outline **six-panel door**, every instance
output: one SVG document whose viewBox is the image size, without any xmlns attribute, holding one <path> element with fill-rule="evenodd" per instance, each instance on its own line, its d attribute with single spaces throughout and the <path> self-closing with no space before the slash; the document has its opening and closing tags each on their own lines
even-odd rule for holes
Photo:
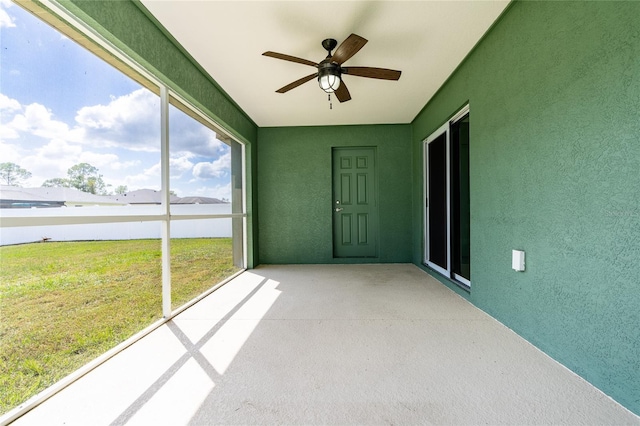
<svg viewBox="0 0 640 426">
<path fill-rule="evenodd" d="M 376 184 L 375 173 L 375 148 L 370 147 L 360 148 L 333 148 L 333 233 L 334 257 L 376 257 L 378 233 Z"/>
</svg>

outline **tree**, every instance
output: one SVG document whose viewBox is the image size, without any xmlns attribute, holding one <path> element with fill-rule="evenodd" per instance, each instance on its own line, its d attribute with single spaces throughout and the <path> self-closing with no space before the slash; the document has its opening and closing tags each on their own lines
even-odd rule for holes
<svg viewBox="0 0 640 426">
<path fill-rule="evenodd" d="M 55 178 L 46 180 L 42 185 L 44 187 L 57 187 L 74 188 L 84 192 L 100 195 L 107 195 L 106 186 L 101 176 L 98 172 L 98 169 L 88 163 L 80 163 L 69 168 L 67 172 L 68 178 Z"/>
<path fill-rule="evenodd" d="M 44 187 L 60 187 L 67 188 L 71 187 L 69 180 L 64 178 L 53 178 L 45 181 L 41 186 Z"/>
<path fill-rule="evenodd" d="M 20 186 L 23 180 L 30 178 L 32 176 L 31 172 L 30 172 L 25 169 L 14 163 L 9 162 L 0 163 L 0 177 L 5 185 Z"/>
<path fill-rule="evenodd" d="M 120 185 L 115 188 L 114 193 L 117 194 L 122 195 L 128 192 L 128 187 L 125 185 Z"/>
<path fill-rule="evenodd" d="M 71 167 L 67 173 L 70 186 L 84 192 L 87 192 L 92 194 L 105 195 L 106 193 L 106 186 L 100 174 L 98 173 L 98 169 L 88 163 L 81 163 Z"/>
</svg>

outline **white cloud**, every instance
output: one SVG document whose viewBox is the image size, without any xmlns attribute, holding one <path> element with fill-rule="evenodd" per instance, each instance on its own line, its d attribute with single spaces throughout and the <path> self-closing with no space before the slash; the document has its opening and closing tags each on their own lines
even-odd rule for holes
<svg viewBox="0 0 640 426">
<path fill-rule="evenodd" d="M 2 154 L 2 162 L 10 162 L 19 163 L 21 159 L 21 156 L 18 149 L 19 148 L 14 145 L 6 143 L 0 139 L 0 151 Z M 0 127 L 0 135 L 2 135 L 2 130 L 4 126 Z"/>
<path fill-rule="evenodd" d="M 22 110 L 22 107 L 18 101 L 0 93 L 0 140 L 9 139 L 15 139 L 19 138 L 19 133 L 6 122 L 9 116 L 18 112 Z"/>
<path fill-rule="evenodd" d="M 77 113 L 75 120 L 85 131 L 85 142 L 98 143 L 102 146 L 109 147 L 122 147 L 133 150 L 156 152 L 160 150 L 159 123 L 159 99 L 155 94 L 143 88 L 123 96 L 113 98 L 107 105 L 96 105 L 83 107 Z"/>
<path fill-rule="evenodd" d="M 47 144 L 36 150 L 37 156 L 45 159 L 49 161 L 54 161 L 58 160 L 71 159 L 72 165 L 78 157 L 82 154 L 82 148 L 76 144 L 72 145 L 61 139 L 53 139 Z"/>
<path fill-rule="evenodd" d="M 0 125 L 0 140 L 11 139 L 15 139 L 19 138 L 19 133 L 13 129 L 5 125 Z"/>
<path fill-rule="evenodd" d="M 51 140 L 54 139 L 62 139 L 70 141 L 79 141 L 83 139 L 84 131 L 80 128 L 76 128 L 70 129 L 66 123 L 55 119 L 52 111 L 41 104 L 37 103 L 33 103 L 29 105 L 23 106 L 16 100 L 0 93 L 0 109 L 2 112 L 2 129 L 0 129 L 0 134 L 3 138 L 10 139 L 14 139 L 20 137 L 20 133 L 36 136 Z"/>
<path fill-rule="evenodd" d="M 4 139 L 17 138 L 20 133 L 30 134 L 47 139 L 62 139 L 72 142 L 102 147 L 121 147 L 135 151 L 159 152 L 159 111 L 157 96 L 145 89 L 139 89 L 127 95 L 115 98 L 107 105 L 97 105 L 84 107 L 79 110 L 76 116 L 77 125 L 72 128 L 66 123 L 55 119 L 54 112 L 41 104 L 35 103 L 22 107 L 19 102 L 4 95 L 0 95 L 0 107 L 3 111 L 4 121 L 0 135 Z M 15 114 L 11 120 L 11 114 Z M 4 117 L 9 117 L 9 121 Z"/>
<path fill-rule="evenodd" d="M 126 176 L 122 181 L 117 183 L 117 185 L 126 185 L 130 191 L 138 189 L 153 189 L 160 190 L 160 164 L 158 163 L 155 165 L 146 169 L 141 173 L 133 175 Z"/>
<path fill-rule="evenodd" d="M 74 165 L 78 163 L 79 157 L 82 153 L 82 148 L 74 144 L 70 144 L 63 140 L 59 139 L 55 139 L 44 145 L 38 148 L 29 149 L 30 155 L 22 157 L 19 164 L 26 169 L 33 173 L 33 175 L 30 181 L 34 186 L 40 186 L 45 180 L 53 178 L 63 178 L 67 176 L 67 170 Z"/>
<path fill-rule="evenodd" d="M 118 161 L 118 156 L 114 154 L 102 154 L 86 151 L 84 151 L 79 155 L 78 160 L 79 163 L 85 162 L 90 164 L 102 170 L 104 168 Z"/>
<path fill-rule="evenodd" d="M 191 152 L 202 157 L 216 157 L 226 150 L 228 146 L 216 138 L 216 133 L 176 108 L 172 106 L 169 111 L 170 119 L 170 132 L 171 148 L 173 152 L 178 152 L 182 151 Z"/>
<path fill-rule="evenodd" d="M 221 177 L 227 174 L 230 171 L 231 157 L 230 151 L 213 162 L 201 162 L 196 164 L 193 168 L 193 176 L 199 179 L 208 179 Z"/>
<path fill-rule="evenodd" d="M 1 93 L 0 94 L 0 111 L 10 111 L 8 112 L 18 111 L 22 110 L 22 107 L 18 101 L 7 96 Z"/>
<path fill-rule="evenodd" d="M 30 170 L 36 171 L 40 174 L 46 175 L 46 179 L 57 177 L 66 177 L 67 171 L 70 167 L 79 162 L 79 157 L 82 153 L 82 148 L 77 145 L 72 145 L 63 140 L 56 139 L 43 146 L 36 149 L 30 150 L 31 155 L 23 157 L 22 166 Z"/>
<path fill-rule="evenodd" d="M 6 124 L 9 129 L 34 135 L 47 139 L 73 139 L 74 134 L 78 138 L 78 129 L 71 133 L 67 124 L 61 121 L 55 120 L 51 111 L 41 104 L 33 103 L 24 107 L 24 114 L 17 114 L 13 117 L 12 121 Z"/>
<path fill-rule="evenodd" d="M 17 100 L 0 93 L 0 109 L 2 113 L 2 122 L 0 128 L 0 141 L 4 158 L 10 158 L 34 174 L 29 183 L 38 186 L 46 179 L 67 176 L 67 170 L 75 164 L 86 162 L 98 168 L 107 183 L 114 186 L 127 185 L 130 190 L 145 188 L 158 189 L 160 185 L 159 141 L 159 98 L 144 88 L 119 97 L 113 97 L 104 104 L 81 107 L 77 112 L 74 123 L 66 123 L 56 118 L 55 110 L 38 103 L 23 105 Z M 212 130 L 174 109 L 171 118 L 171 156 L 170 161 L 171 187 L 178 191 L 184 184 L 228 176 L 230 169 L 230 147 L 217 139 Z M 203 189 L 205 197 L 229 198 L 230 188 L 225 184 L 215 187 L 211 185 Z M 189 186 L 182 188 L 192 195 L 194 191 Z M 11 150 L 11 156 L 4 155 L 7 149 Z M 139 152 L 134 157 L 131 151 Z M 148 165 L 156 159 L 156 164 Z M 8 144 L 9 139 L 16 143 Z"/>
<path fill-rule="evenodd" d="M 185 172 L 191 170 L 194 164 L 189 160 L 190 154 L 188 154 L 183 156 L 169 159 L 169 165 L 170 175 L 172 179 L 177 179 L 181 177 Z M 161 174 L 161 166 L 160 161 L 152 166 L 144 170 L 143 174 L 147 176 L 154 176 L 159 177 Z"/>
<path fill-rule="evenodd" d="M 151 176 L 160 176 L 161 171 L 161 167 L 160 163 L 157 163 L 152 166 L 144 170 L 142 174 L 140 175 Z"/>
<path fill-rule="evenodd" d="M 12 3 L 8 0 L 0 0 L 0 28 L 6 28 L 15 27 L 14 18 L 11 17 L 5 9 L 12 6 Z"/>
<path fill-rule="evenodd" d="M 88 150 L 84 144 L 86 131 L 80 127 L 71 128 L 65 123 L 55 119 L 53 112 L 43 105 L 36 103 L 23 106 L 16 100 L 0 93 L 0 106 L 3 122 L 0 128 L 0 140 L 17 139 L 17 144 L 0 143 L 3 158 L 16 163 L 32 172 L 33 176 L 25 184 L 39 186 L 47 179 L 67 176 L 67 170 L 75 164 L 86 162 L 98 168 L 108 182 L 121 180 L 120 170 L 141 165 L 141 159 L 126 159 L 122 161 L 114 150 L 104 153 Z M 43 138 L 45 142 L 32 136 Z M 97 148 L 101 144 L 94 144 Z"/>
<path fill-rule="evenodd" d="M 176 158 L 170 158 L 169 163 L 169 169 L 172 176 L 181 176 L 185 172 L 191 170 L 194 165 L 190 160 L 192 156 L 191 154 L 187 154 Z"/>
<path fill-rule="evenodd" d="M 113 165 L 118 165 L 116 168 L 125 163 L 121 163 L 118 155 L 111 153 L 98 153 L 84 150 L 83 146 L 65 141 L 60 139 L 55 139 L 40 147 L 28 151 L 32 154 L 19 159 L 19 164 L 34 174 L 31 180 L 35 186 L 41 185 L 45 180 L 57 177 L 63 178 L 67 177 L 67 172 L 69 168 L 77 164 L 85 162 L 91 164 L 99 169 L 99 173 L 105 176 L 105 180 L 110 184 L 113 179 L 108 171 L 114 169 Z"/>
<path fill-rule="evenodd" d="M 231 197 L 231 185 L 232 184 L 228 183 L 223 185 L 217 185 L 213 187 L 201 187 L 189 192 L 189 194 L 181 195 L 182 196 L 202 196 L 206 197 L 217 198 L 221 200 L 224 198 L 230 201 Z"/>
<path fill-rule="evenodd" d="M 141 160 L 131 160 L 129 161 L 121 161 L 123 162 L 117 161 L 113 162 L 110 164 L 110 168 L 114 170 L 122 170 L 141 165 Z"/>
<path fill-rule="evenodd" d="M 229 149 L 228 145 L 218 140 L 216 134 L 210 131 L 207 136 L 205 145 L 204 143 L 205 152 L 210 154 L 221 153 Z"/>
</svg>

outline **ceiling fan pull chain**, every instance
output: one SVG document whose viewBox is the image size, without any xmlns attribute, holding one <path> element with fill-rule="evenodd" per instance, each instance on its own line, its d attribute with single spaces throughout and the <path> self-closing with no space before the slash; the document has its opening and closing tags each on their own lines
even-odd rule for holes
<svg viewBox="0 0 640 426">
<path fill-rule="evenodd" d="M 330 92 L 328 95 L 328 100 L 330 104 L 330 110 L 332 110 L 332 106 Z"/>
</svg>

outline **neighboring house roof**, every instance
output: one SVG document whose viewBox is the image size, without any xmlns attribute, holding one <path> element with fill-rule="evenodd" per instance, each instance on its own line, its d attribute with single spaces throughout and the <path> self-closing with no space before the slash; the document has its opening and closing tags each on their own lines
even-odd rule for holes
<svg viewBox="0 0 640 426">
<path fill-rule="evenodd" d="M 60 207 L 64 204 L 64 200 L 52 200 L 36 194 L 28 194 L 22 188 L 11 186 L 2 185 L 0 188 L 0 208 L 20 208 L 43 207 L 43 208 L 50 207 Z"/>
<path fill-rule="evenodd" d="M 5 200 L 11 199 L 11 200 L 34 201 L 54 201 L 49 197 L 44 197 L 40 195 L 30 192 L 26 189 L 19 187 L 4 185 L 0 185 L 0 199 Z M 56 200 L 59 201 L 65 201 L 63 200 Z"/>
<path fill-rule="evenodd" d="M 146 189 L 135 190 L 122 195 L 102 196 L 83 192 L 73 188 L 46 187 L 32 188 L 24 188 L 4 185 L 0 185 L 0 208 L 51 207 L 89 205 L 109 205 L 114 206 L 132 204 L 161 204 L 161 191 Z M 170 204 L 226 204 L 227 202 L 215 198 L 191 196 L 181 198 L 171 194 L 170 199 Z"/>
<path fill-rule="evenodd" d="M 226 202 L 216 198 L 206 197 L 187 196 L 189 197 L 183 197 L 171 202 L 173 204 L 226 204 Z"/>
<path fill-rule="evenodd" d="M 83 192 L 73 188 L 46 187 L 30 188 L 23 188 L 19 187 L 2 185 L 0 188 L 0 200 L 16 202 L 39 202 L 34 207 L 40 206 L 45 207 L 42 203 L 53 203 L 57 206 L 64 204 L 69 206 L 84 205 L 124 205 L 125 203 L 106 197 Z"/>
</svg>

